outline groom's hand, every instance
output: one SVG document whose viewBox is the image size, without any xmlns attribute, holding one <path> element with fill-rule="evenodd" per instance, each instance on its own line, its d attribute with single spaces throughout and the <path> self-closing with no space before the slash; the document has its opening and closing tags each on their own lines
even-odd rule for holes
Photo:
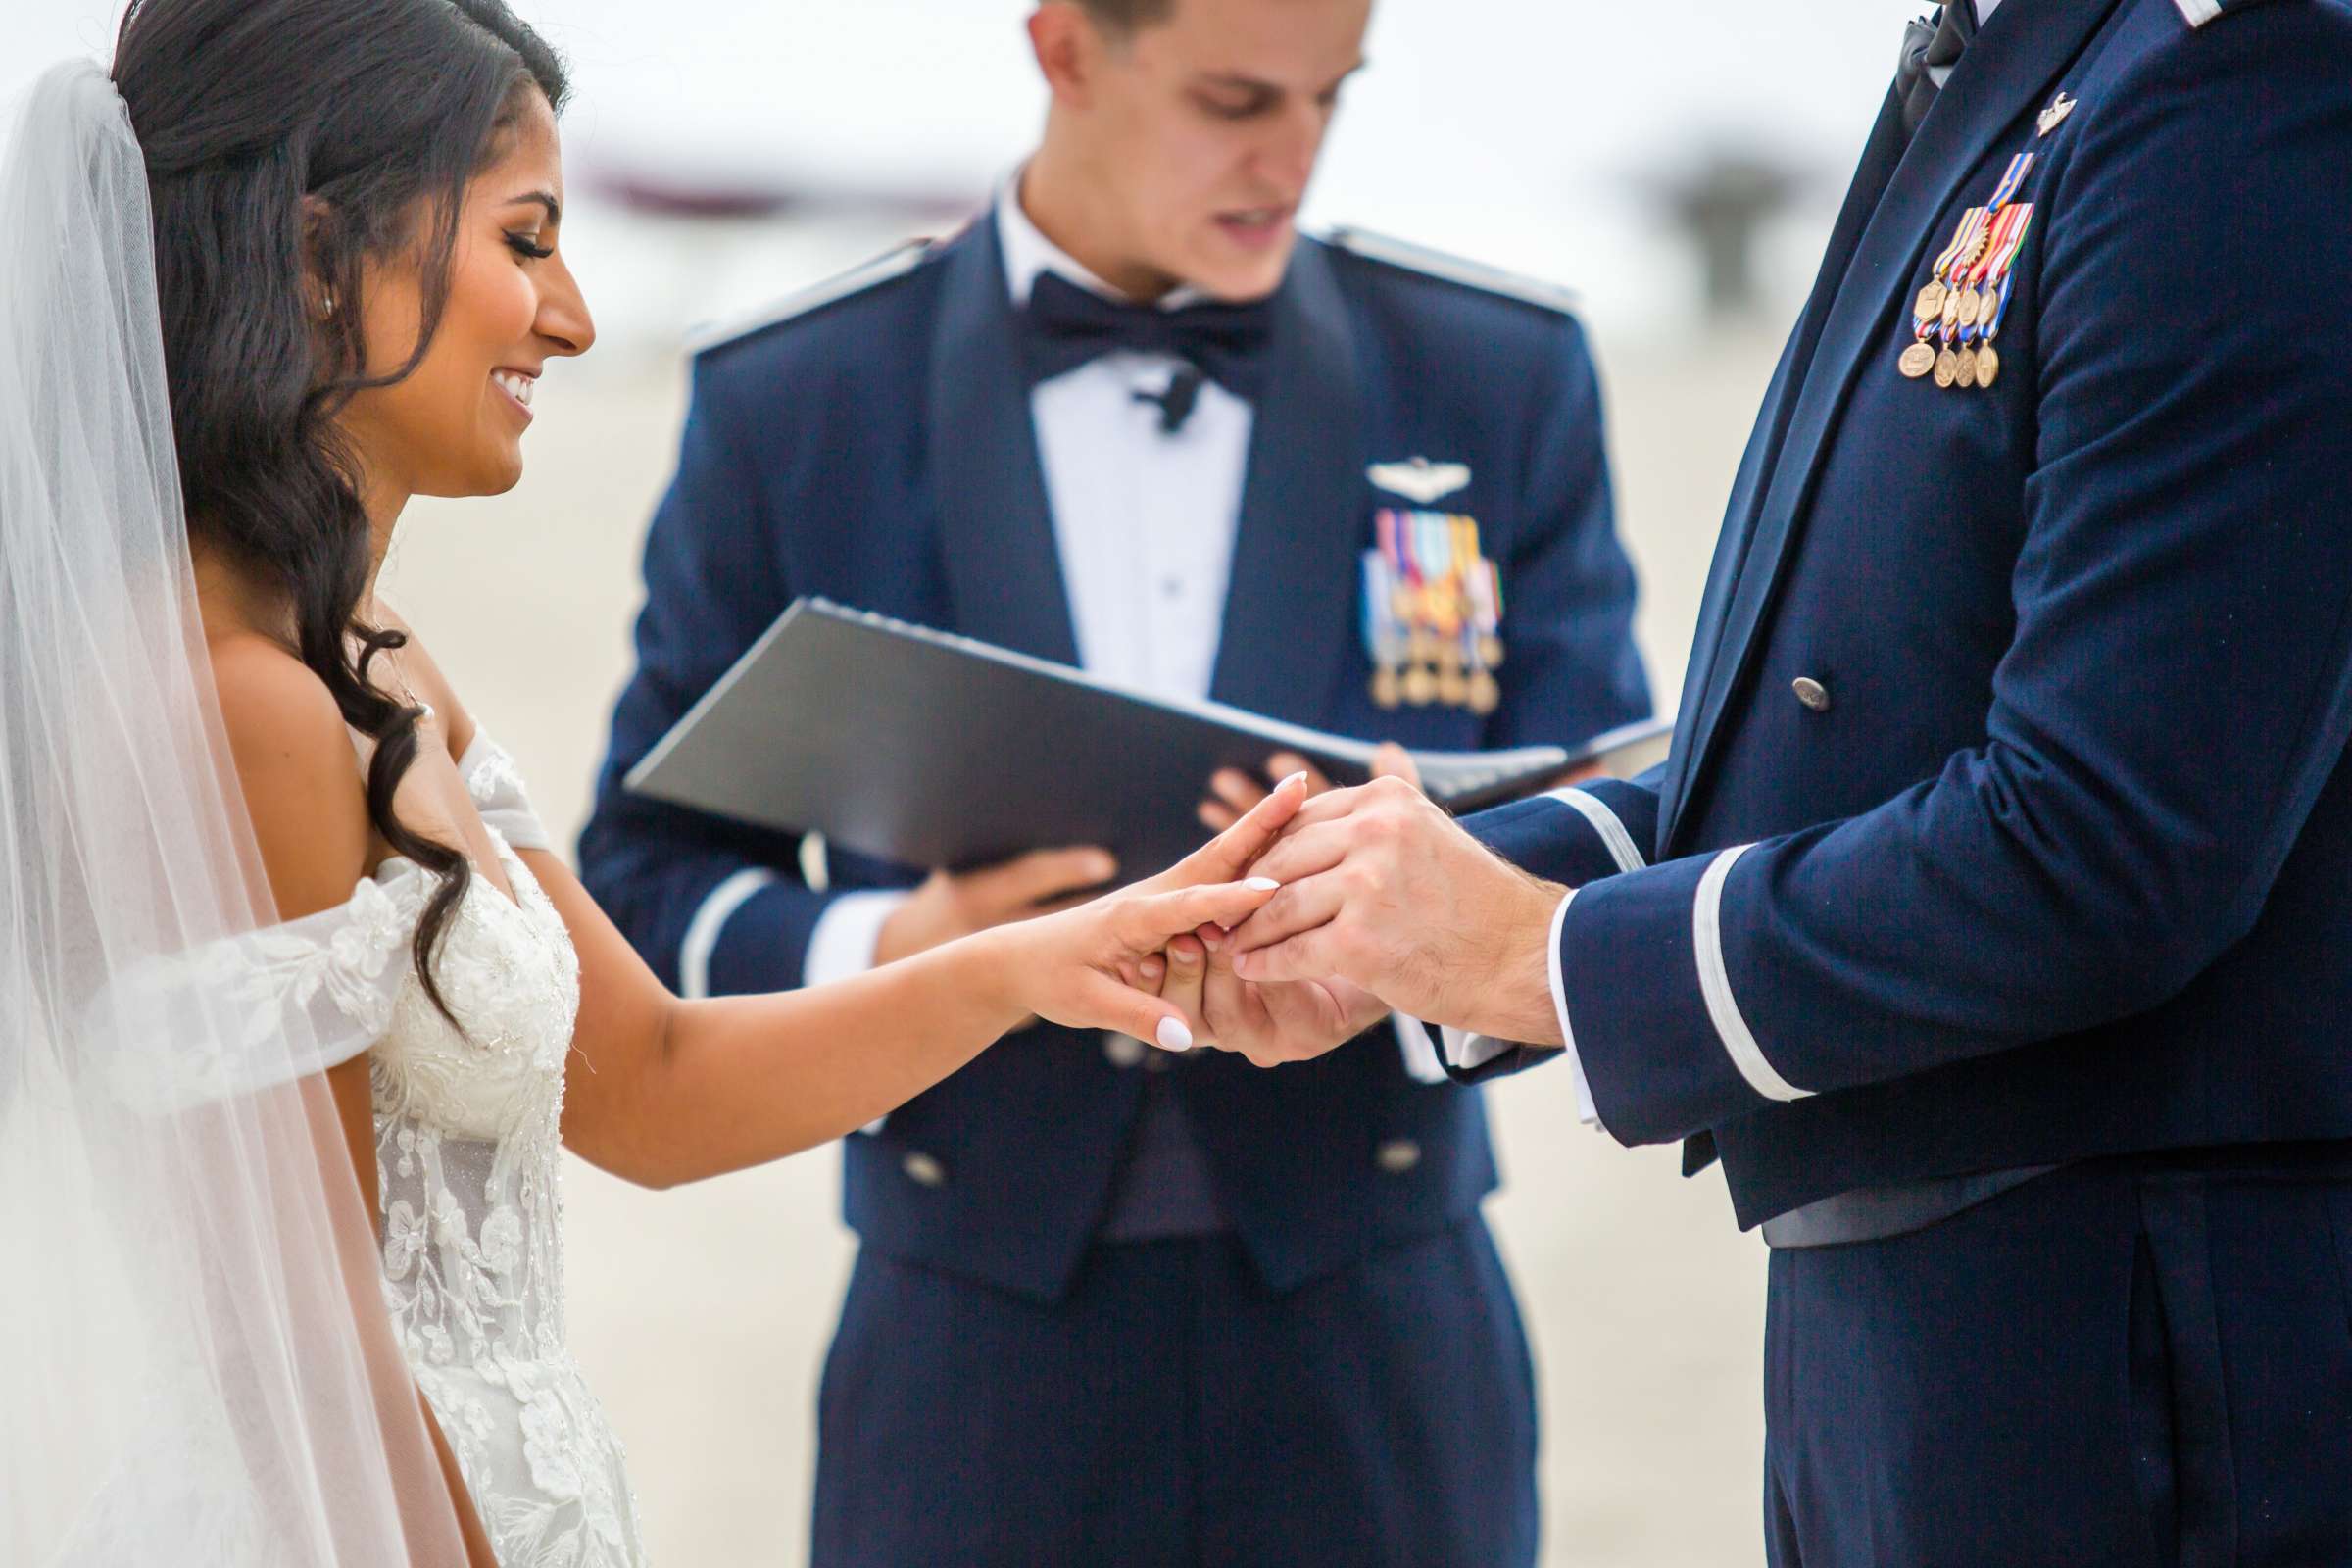
<svg viewBox="0 0 2352 1568">
<path fill-rule="evenodd" d="M 1217 927 L 1202 927 L 1193 935 L 1177 938 L 1143 971 L 1147 986 L 1156 986 L 1158 996 L 1182 1008 L 1198 1043 L 1240 1054 L 1255 1065 L 1269 1067 L 1322 1055 L 1387 1017 L 1391 1009 L 1376 997 L 1337 978 L 1259 985 L 1243 981 L 1234 973 L 1232 937 Z"/>
<path fill-rule="evenodd" d="M 996 865 L 964 873 L 935 872 L 887 918 L 877 937 L 874 957 L 878 966 L 1005 923 L 1073 906 L 1116 875 L 1116 862 L 1109 853 L 1097 847 L 1037 851 Z"/>
<path fill-rule="evenodd" d="M 1332 793 L 1309 803 L 1253 869 L 1284 884 L 1281 892 L 1234 932 L 1230 949 L 1238 978 L 1259 985 L 1337 978 L 1418 1019 L 1537 1045 L 1562 1043 L 1548 981 L 1551 919 L 1566 890 L 1521 872 L 1474 839 L 1417 790 L 1397 779 L 1378 779 L 1363 788 Z"/>
</svg>

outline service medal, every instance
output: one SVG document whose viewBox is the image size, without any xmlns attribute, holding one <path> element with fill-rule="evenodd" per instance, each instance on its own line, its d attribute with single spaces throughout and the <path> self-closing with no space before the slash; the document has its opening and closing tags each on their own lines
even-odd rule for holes
<svg viewBox="0 0 2352 1568">
<path fill-rule="evenodd" d="M 1977 386 L 1988 389 L 1993 383 L 2000 369 L 1999 352 L 1988 341 L 1978 350 L 1975 370 Z"/>
<path fill-rule="evenodd" d="M 1898 360 L 1898 369 L 1905 378 L 1918 379 L 1934 371 L 1936 361 L 1936 351 L 1928 341 L 1916 341 L 1905 349 Z"/>
<path fill-rule="evenodd" d="M 1483 715 L 1492 713 L 1499 706 L 1500 696 L 1498 684 L 1494 676 L 1485 669 L 1480 669 L 1471 676 L 1468 684 L 1467 705 L 1473 711 Z"/>
<path fill-rule="evenodd" d="M 1955 352 L 1946 346 L 1936 356 L 1934 368 L 1934 380 L 1939 388 L 1950 388 L 1955 384 L 1958 362 Z"/>
<path fill-rule="evenodd" d="M 1965 347 L 1958 354 L 1955 368 L 1954 383 L 1958 388 L 1966 389 L 1974 387 L 1977 383 L 1978 353 L 1974 347 Z"/>
<path fill-rule="evenodd" d="M 1932 320 L 1940 318 L 1948 290 L 1940 280 L 1929 282 L 1919 293 L 1914 310 L 1915 320 Z"/>
</svg>

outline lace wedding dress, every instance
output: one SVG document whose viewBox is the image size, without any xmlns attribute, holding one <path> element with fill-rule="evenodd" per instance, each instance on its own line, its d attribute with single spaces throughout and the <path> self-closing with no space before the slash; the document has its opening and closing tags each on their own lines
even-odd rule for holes
<svg viewBox="0 0 2352 1568">
<path fill-rule="evenodd" d="M 381 1195 L 377 1220 L 387 1302 L 405 1354 L 448 1440 L 503 1568 L 637 1568 L 646 1561 L 621 1447 L 565 1347 L 559 1120 L 579 992 L 577 956 L 558 912 L 514 850 L 550 847 L 507 754 L 478 734 L 459 767 L 499 854 L 514 899 L 476 875 L 456 910 L 438 954 L 434 976 L 463 1032 L 435 1007 L 416 975 L 410 945 L 437 880 L 411 861 L 393 857 L 341 906 L 259 935 L 270 970 L 254 978 L 306 1011 L 327 1004 L 376 1040 L 369 1056 Z"/>
</svg>

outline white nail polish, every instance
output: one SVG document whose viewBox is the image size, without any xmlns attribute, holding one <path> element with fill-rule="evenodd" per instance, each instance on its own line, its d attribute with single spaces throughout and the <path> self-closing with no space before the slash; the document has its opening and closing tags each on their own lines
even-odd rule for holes
<svg viewBox="0 0 2352 1568">
<path fill-rule="evenodd" d="M 1194 1042 L 1191 1032 L 1181 1020 L 1171 1017 L 1161 1019 L 1156 1031 L 1157 1042 L 1162 1048 L 1171 1052 L 1188 1052 L 1193 1048 Z"/>
<path fill-rule="evenodd" d="M 1278 891 L 1282 885 L 1276 880 L 1264 877 L 1251 877 L 1244 884 L 1250 889 L 1260 892 L 1271 892 Z"/>
</svg>

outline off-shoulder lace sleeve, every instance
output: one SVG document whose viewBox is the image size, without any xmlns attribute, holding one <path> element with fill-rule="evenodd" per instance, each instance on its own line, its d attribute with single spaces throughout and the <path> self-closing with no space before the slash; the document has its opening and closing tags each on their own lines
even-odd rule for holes
<svg viewBox="0 0 2352 1568">
<path fill-rule="evenodd" d="M 116 1034 L 121 1045 L 112 1053 L 119 1094 L 132 1104 L 161 1111 L 259 1090 L 330 1068 L 365 1053 L 384 1034 L 409 972 L 409 949 L 430 890 L 430 878 L 414 866 L 397 865 L 381 880 L 362 880 L 346 903 L 304 918 L 217 940 L 180 954 L 148 959 L 128 967 L 107 994 L 93 1001 L 89 1026 Z"/>
<path fill-rule="evenodd" d="M 497 830 L 513 850 L 554 851 L 552 839 L 532 808 L 520 774 L 510 755 L 478 728 L 458 768 L 485 824 Z"/>
</svg>

